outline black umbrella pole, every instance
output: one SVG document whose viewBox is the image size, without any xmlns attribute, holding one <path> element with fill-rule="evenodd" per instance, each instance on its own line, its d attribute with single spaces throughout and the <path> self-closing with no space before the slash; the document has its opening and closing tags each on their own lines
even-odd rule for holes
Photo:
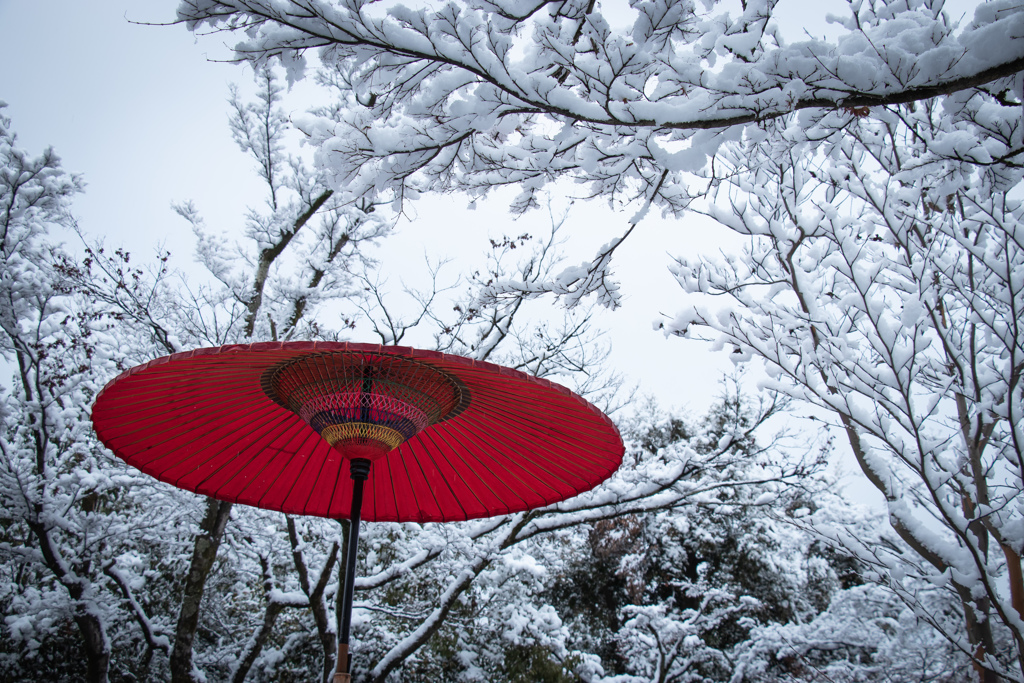
<svg viewBox="0 0 1024 683">
<path fill-rule="evenodd" d="M 346 550 L 344 583 L 342 597 L 342 609 L 336 669 L 332 683 L 351 683 L 351 656 L 349 652 L 349 644 L 354 591 L 354 583 L 358 550 L 358 543 L 363 492 L 363 485 L 368 476 L 371 462 L 365 458 L 350 459 L 350 474 L 353 481 L 353 490 L 349 536 Z"/>
</svg>

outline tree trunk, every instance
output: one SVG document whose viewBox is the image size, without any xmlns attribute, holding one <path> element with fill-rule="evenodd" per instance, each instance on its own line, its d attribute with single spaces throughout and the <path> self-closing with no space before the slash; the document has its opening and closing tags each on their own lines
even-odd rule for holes
<svg viewBox="0 0 1024 683">
<path fill-rule="evenodd" d="M 87 671 L 87 680 L 91 683 L 107 683 L 110 660 L 109 644 L 101 621 L 97 616 L 89 613 L 79 604 L 76 608 L 75 621 L 82 635 L 86 657 Z"/>
<path fill-rule="evenodd" d="M 29 526 L 39 542 L 39 546 L 46 565 L 66 588 L 74 604 L 74 620 L 80 631 L 86 659 L 87 679 L 90 683 L 107 683 L 110 657 L 109 644 L 102 621 L 99 616 L 89 611 L 82 599 L 85 593 L 86 578 L 75 575 L 60 554 L 46 528 L 40 522 L 30 522 Z"/>
<path fill-rule="evenodd" d="M 332 627 L 329 613 L 323 595 L 338 555 L 339 544 L 334 544 L 323 568 L 318 583 L 310 597 L 310 606 L 313 613 L 323 652 L 323 682 L 327 683 L 334 672 L 337 652 L 337 633 Z"/>
<path fill-rule="evenodd" d="M 238 665 L 231 677 L 232 683 L 243 683 L 245 678 L 265 644 L 275 624 L 277 617 L 287 605 L 281 603 L 269 602 L 266 608 L 263 621 L 259 629 L 241 654 Z"/>
<path fill-rule="evenodd" d="M 290 515 L 286 515 L 286 521 L 293 559 L 301 589 L 308 599 L 324 654 L 323 682 L 327 683 L 334 671 L 337 650 L 336 631 L 332 628 L 326 603 L 323 596 L 338 557 L 339 543 L 335 541 L 328 553 L 325 563 L 318 576 L 315 585 L 311 583 L 306 561 L 300 549 L 300 541 L 294 518 Z"/>
<path fill-rule="evenodd" d="M 208 498 L 206 514 L 200 526 L 201 532 L 195 538 L 192 558 L 184 589 L 170 660 L 171 676 L 172 683 L 194 683 L 192 653 L 194 638 L 198 623 L 199 611 L 208 575 L 214 563 L 233 504 Z"/>
</svg>

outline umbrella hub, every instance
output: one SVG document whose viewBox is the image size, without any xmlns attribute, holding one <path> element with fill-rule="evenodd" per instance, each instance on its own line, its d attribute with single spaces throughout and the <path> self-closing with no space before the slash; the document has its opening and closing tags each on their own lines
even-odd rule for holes
<svg viewBox="0 0 1024 683">
<path fill-rule="evenodd" d="M 425 428 L 455 415 L 468 404 L 468 394 L 463 385 L 448 374 L 432 366 L 406 358 L 386 354 L 343 351 L 303 356 L 270 369 L 264 376 L 263 389 L 270 398 L 298 415 L 345 457 L 373 460 L 386 454 Z"/>
</svg>

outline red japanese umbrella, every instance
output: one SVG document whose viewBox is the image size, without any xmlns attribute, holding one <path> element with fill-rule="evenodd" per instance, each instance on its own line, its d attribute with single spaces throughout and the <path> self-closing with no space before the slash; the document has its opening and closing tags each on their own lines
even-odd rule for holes
<svg viewBox="0 0 1024 683">
<path fill-rule="evenodd" d="M 121 459 L 163 482 L 214 498 L 289 513 L 352 520 L 345 571 L 337 682 L 349 680 L 348 644 L 360 517 L 373 521 L 442 522 L 486 517 L 542 507 L 592 489 L 619 467 L 624 448 L 615 426 L 598 409 L 560 385 L 493 364 L 412 348 L 329 342 L 274 342 L 200 349 L 157 359 L 129 370 L 108 383 L 96 399 L 92 417 L 99 438 Z M 345 460 L 354 484 L 343 485 Z"/>
</svg>

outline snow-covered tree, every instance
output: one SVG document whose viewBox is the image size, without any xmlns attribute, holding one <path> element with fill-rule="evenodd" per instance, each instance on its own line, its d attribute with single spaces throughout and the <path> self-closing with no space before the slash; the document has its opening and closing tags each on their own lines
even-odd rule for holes
<svg viewBox="0 0 1024 683">
<path fill-rule="evenodd" d="M 575 550 L 563 553 L 562 565 L 548 593 L 570 627 L 572 646 L 600 656 L 605 680 L 617 682 L 743 680 L 743 672 L 736 669 L 737 653 L 747 647 L 753 630 L 760 627 L 804 622 L 826 608 L 835 592 L 860 581 L 855 560 L 830 553 L 810 535 L 786 522 L 790 516 L 811 514 L 808 501 L 826 502 L 828 483 L 820 472 L 808 471 L 803 481 L 781 486 L 724 487 L 713 496 L 637 515 L 602 520 L 584 527 L 584 539 Z M 732 386 L 700 421 L 645 416 L 627 432 L 631 452 L 642 458 L 673 456 L 690 450 L 702 464 L 698 478 L 707 480 L 735 478 L 742 472 L 752 472 L 773 459 L 784 458 L 788 440 L 746 433 L 742 439 L 725 439 L 739 425 L 749 425 L 759 417 L 754 405 Z M 830 446 L 822 444 L 821 463 Z"/>
<path fill-rule="evenodd" d="M 17 651 L 4 647 L 2 670 L 22 655 L 42 666 L 52 666 L 55 675 L 71 676 L 76 668 L 93 681 L 105 681 L 111 656 L 108 618 L 111 605 L 98 586 L 111 559 L 104 546 L 110 533 L 130 533 L 131 524 L 104 514 L 109 495 L 117 485 L 98 452 L 89 426 L 88 409 L 103 371 L 111 372 L 102 316 L 94 309 L 73 306 L 66 276 L 61 272 L 59 237 L 49 233 L 71 225 L 68 208 L 71 197 L 83 189 L 80 179 L 64 170 L 52 149 L 33 157 L 20 148 L 0 102 L 0 356 L 12 383 L 0 388 L 0 572 L 0 604 L 5 615 L 5 628 Z M 74 649 L 78 666 L 64 656 L 69 643 Z M 64 635 L 70 628 L 78 631 L 78 639 Z"/>
<path fill-rule="evenodd" d="M 652 207 L 678 215 L 707 189 L 689 174 L 704 171 L 721 146 L 794 111 L 803 111 L 839 130 L 866 107 L 906 103 L 954 93 L 982 93 L 991 100 L 1012 101 L 1021 88 L 1015 75 L 1024 64 L 1024 15 L 1017 0 L 1000 0 L 979 5 L 973 22 L 958 28 L 936 0 L 850 1 L 847 15 L 836 19 L 837 39 L 785 42 L 777 26 L 774 0 L 653 0 L 641 2 L 466 0 L 412 10 L 401 4 L 350 0 L 182 0 L 177 19 L 195 31 L 236 32 L 235 56 L 260 63 L 279 57 L 293 79 L 303 77 L 308 54 L 316 53 L 320 80 L 334 90 L 336 102 L 300 124 L 318 150 L 317 162 L 335 189 L 352 200 L 370 195 L 402 201 L 425 191 L 461 190 L 477 197 L 498 186 L 518 186 L 514 212 L 536 206 L 538 191 L 560 177 L 585 185 L 584 195 L 637 206 L 631 226 Z M 507 282 L 505 288 L 561 294 L 571 303 L 592 292 L 612 306 L 619 300 L 607 268 L 619 241 L 604 246 L 590 264 L 564 270 L 542 283 Z M 820 117 L 829 111 L 848 112 L 848 116 Z M 955 108 L 964 98 L 952 97 L 946 105 Z"/>
<path fill-rule="evenodd" d="M 750 240 L 742 254 L 721 258 L 680 257 L 674 269 L 679 282 L 690 294 L 717 296 L 722 306 L 697 304 L 665 325 L 672 334 L 699 336 L 710 327 L 717 342 L 745 357 L 763 358 L 776 388 L 823 411 L 842 429 L 865 476 L 886 498 L 890 524 L 900 542 L 869 546 L 839 528 L 825 533 L 876 567 L 882 580 L 923 614 L 961 651 L 972 655 L 982 680 L 1024 680 L 1024 584 L 1021 557 L 1024 546 L 1024 304 L 1024 209 L 1019 198 L 1024 131 L 1019 100 L 1003 101 L 976 90 L 947 99 L 859 110 L 839 134 L 830 119 L 849 119 L 848 111 L 779 118 L 759 135 L 728 147 L 715 160 L 721 175 L 711 182 L 717 203 L 707 210 L 713 217 Z M 929 585 L 942 586 L 956 596 L 962 614 L 959 628 L 924 605 Z"/>
<path fill-rule="evenodd" d="M 592 495 L 543 510 L 458 525 L 370 525 L 365 532 L 365 552 L 357 581 L 356 662 L 367 680 L 413 679 L 422 674 L 487 678 L 512 666 L 527 680 L 541 670 L 575 676 L 597 672 L 595 655 L 568 645 L 570 633 L 550 607 L 527 600 L 538 592 L 538 578 L 558 565 L 559 538 L 589 523 L 700 504 L 718 506 L 723 491 L 799 486 L 815 465 L 765 457 L 737 466 L 752 453 L 740 448 L 777 408 L 769 402 L 750 421 L 718 419 L 716 437 L 695 450 L 686 446 L 637 456 L 613 481 Z M 334 632 L 330 598 L 337 593 L 336 563 L 343 540 L 335 523 L 296 519 L 235 506 L 225 513 L 217 501 L 188 502 L 189 496 L 154 483 L 164 499 L 178 501 L 182 509 L 173 529 L 147 536 L 149 555 L 140 550 L 118 565 L 117 595 L 139 615 L 133 641 L 141 645 L 151 634 L 159 646 L 151 674 L 226 680 L 299 680 L 326 669 L 334 655 Z M 537 375 L 581 380 L 575 386 L 593 398 L 608 393 L 588 333 L 585 305 L 559 326 L 529 323 L 526 297 L 486 298 L 489 281 L 513 272 L 524 281 L 548 275 L 554 259 L 553 238 L 538 242 L 523 236 L 495 242 L 493 258 L 450 312 L 441 313 L 430 294 L 419 298 L 419 312 L 404 320 L 386 310 L 387 297 L 369 276 L 360 276 L 363 296 L 354 303 L 360 321 L 383 341 L 399 341 L 424 319 L 435 324 L 435 340 L 442 348 L 514 365 Z M 128 255 L 92 250 L 80 267 L 66 266 L 80 288 L 150 344 L 151 352 L 248 337 L 248 320 L 264 334 L 285 330 L 295 292 L 277 284 L 297 266 L 282 260 L 260 269 L 264 232 L 251 229 L 256 250 L 231 262 L 229 249 L 202 249 L 220 285 L 182 290 L 189 298 L 182 300 L 162 259 L 151 272 L 129 265 Z M 251 318 L 247 270 L 260 274 L 267 291 Z M 556 538 L 535 560 L 531 543 Z M 267 78 L 261 106 L 273 103 L 273 82 Z M 749 495 L 751 504 L 766 508 L 775 498 Z M 493 639 L 494 624 L 508 624 L 503 639 Z M 305 334 L 330 334 L 323 323 Z M 249 107 L 236 103 L 236 123 Z M 524 255 L 521 261 L 510 261 L 511 252 Z M 194 211 L 182 211 L 197 224 Z M 274 258 L 287 258 L 287 247 Z"/>
<path fill-rule="evenodd" d="M 826 610 L 802 622 L 772 623 L 754 626 L 748 640 L 740 644 L 734 654 L 736 673 L 732 680 L 765 683 L 823 680 L 839 683 L 866 681 L 936 682 L 949 683 L 971 679 L 970 659 L 954 647 L 891 591 L 872 582 L 846 587 L 835 593 Z M 922 590 L 930 614 L 952 616 L 956 609 L 948 594 L 931 586 Z"/>
</svg>

